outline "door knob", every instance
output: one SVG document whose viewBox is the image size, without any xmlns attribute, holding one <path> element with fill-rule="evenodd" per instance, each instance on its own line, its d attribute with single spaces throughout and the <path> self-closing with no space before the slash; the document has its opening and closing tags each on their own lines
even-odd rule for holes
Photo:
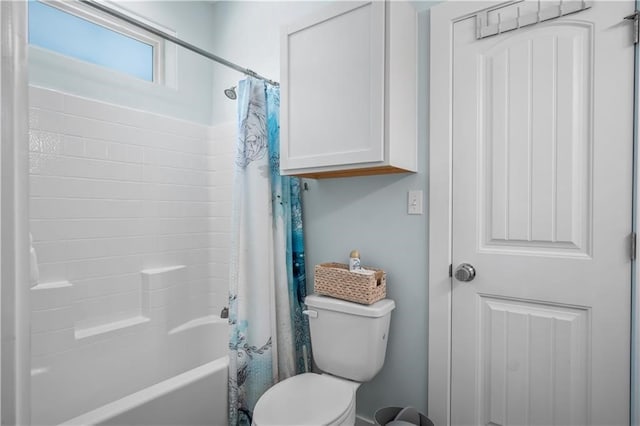
<svg viewBox="0 0 640 426">
<path fill-rule="evenodd" d="M 463 263 L 456 267 L 454 275 L 456 279 L 460 281 L 467 282 L 471 281 L 475 278 L 476 272 L 474 267 L 470 264 L 466 263 Z"/>
</svg>

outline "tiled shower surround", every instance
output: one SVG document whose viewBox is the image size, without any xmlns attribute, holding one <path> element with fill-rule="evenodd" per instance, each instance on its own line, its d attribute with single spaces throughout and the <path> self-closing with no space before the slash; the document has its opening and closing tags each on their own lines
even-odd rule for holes
<svg viewBox="0 0 640 426">
<path fill-rule="evenodd" d="M 227 299 L 233 151 L 235 130 L 233 124 L 211 127 L 107 104 L 41 88 L 30 87 L 30 224 L 40 269 L 39 283 L 32 291 L 32 390 L 33 424 L 55 424 L 207 361 L 198 353 L 199 347 L 167 347 L 168 336 L 191 322 L 219 314 Z M 174 358 L 162 351 L 176 352 Z"/>
</svg>

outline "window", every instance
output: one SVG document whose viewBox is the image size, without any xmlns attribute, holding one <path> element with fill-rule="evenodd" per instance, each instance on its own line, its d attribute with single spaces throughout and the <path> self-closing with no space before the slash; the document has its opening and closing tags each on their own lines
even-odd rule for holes
<svg viewBox="0 0 640 426">
<path fill-rule="evenodd" d="M 142 30 L 128 26 L 105 14 L 101 14 L 78 2 L 43 1 L 29 0 L 29 43 L 36 46 L 91 63 L 102 66 L 151 82 L 162 82 L 162 70 L 161 64 L 163 40 Z"/>
</svg>

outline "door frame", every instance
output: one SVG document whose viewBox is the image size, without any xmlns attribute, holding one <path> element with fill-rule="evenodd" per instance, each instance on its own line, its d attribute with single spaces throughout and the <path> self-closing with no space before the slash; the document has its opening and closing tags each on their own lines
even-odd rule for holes
<svg viewBox="0 0 640 426">
<path fill-rule="evenodd" d="M 640 281 L 640 270 L 638 263 L 638 253 L 636 247 L 636 259 L 632 263 L 632 308 L 631 312 L 632 318 L 631 330 L 632 334 L 631 339 L 631 403 L 630 424 L 636 426 L 640 426 L 640 403 L 638 402 L 640 397 L 640 289 L 639 285 Z M 640 222 L 640 198 L 638 192 L 638 188 L 640 188 L 640 177 L 638 171 L 638 166 L 640 163 L 640 156 L 638 144 L 638 138 L 640 123 L 640 45 L 636 42 L 635 49 L 635 70 L 634 77 L 635 83 L 634 106 L 634 161 L 633 172 L 634 178 L 633 201 L 633 232 L 638 233 L 638 229 Z M 635 0 L 635 9 L 640 11 L 640 0 Z"/>
<path fill-rule="evenodd" d="M 29 177 L 28 148 L 27 20 L 27 1 L 0 1 L 0 168 L 1 172 L 0 189 L 0 272 L 1 276 L 0 309 L 2 323 L 0 346 L 0 378 L 1 382 L 0 411 L 2 425 L 30 425 L 30 315 L 29 303 L 30 281 L 29 277 L 28 194 Z"/>
<path fill-rule="evenodd" d="M 429 132 L 428 153 L 429 163 L 428 272 L 429 294 L 428 310 L 428 417 L 437 425 L 450 425 L 451 394 L 451 329 L 452 281 L 448 271 L 452 261 L 452 141 L 453 133 L 452 100 L 453 24 L 469 18 L 477 12 L 489 7 L 509 5 L 517 1 L 507 1 L 457 2 L 447 1 L 430 8 L 429 83 Z M 632 311 L 635 333 L 635 355 L 632 348 L 633 362 L 631 395 L 640 395 L 640 316 L 638 310 L 640 306 L 640 295 L 635 290 L 635 305 Z M 640 407 L 631 398 L 631 425 L 640 425 Z M 637 224 L 640 220 L 640 202 L 635 196 L 634 203 Z M 640 155 L 637 149 L 633 173 L 640 162 Z M 636 266 L 634 277 L 636 282 L 640 281 L 640 272 Z M 640 124 L 640 111 L 636 109 L 636 122 Z M 640 89 L 637 85 L 637 96 L 640 100 Z M 638 65 L 635 78 L 638 82 Z M 634 146 L 637 139 L 634 132 Z"/>
<path fill-rule="evenodd" d="M 428 317 L 428 417 L 437 425 L 450 425 L 451 359 L 451 328 L 452 282 L 448 271 L 452 261 L 452 123 L 452 72 L 453 47 L 452 43 L 453 25 L 479 10 L 498 4 L 508 5 L 514 1 L 500 2 L 491 1 L 475 2 L 457 2 L 447 1 L 430 8 L 429 85 L 429 138 L 428 147 L 429 169 L 429 197 L 428 238 L 429 242 L 428 277 L 429 288 Z"/>
</svg>

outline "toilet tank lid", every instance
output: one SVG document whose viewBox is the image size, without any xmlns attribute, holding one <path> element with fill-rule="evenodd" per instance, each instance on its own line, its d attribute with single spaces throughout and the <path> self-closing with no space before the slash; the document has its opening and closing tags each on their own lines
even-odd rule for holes
<svg viewBox="0 0 640 426">
<path fill-rule="evenodd" d="M 390 299 L 384 299 L 369 305 L 365 305 L 320 295 L 314 294 L 306 297 L 305 302 L 308 307 L 334 311 L 355 315 L 369 317 L 381 317 L 386 315 L 392 311 L 395 307 L 395 302 Z"/>
</svg>

